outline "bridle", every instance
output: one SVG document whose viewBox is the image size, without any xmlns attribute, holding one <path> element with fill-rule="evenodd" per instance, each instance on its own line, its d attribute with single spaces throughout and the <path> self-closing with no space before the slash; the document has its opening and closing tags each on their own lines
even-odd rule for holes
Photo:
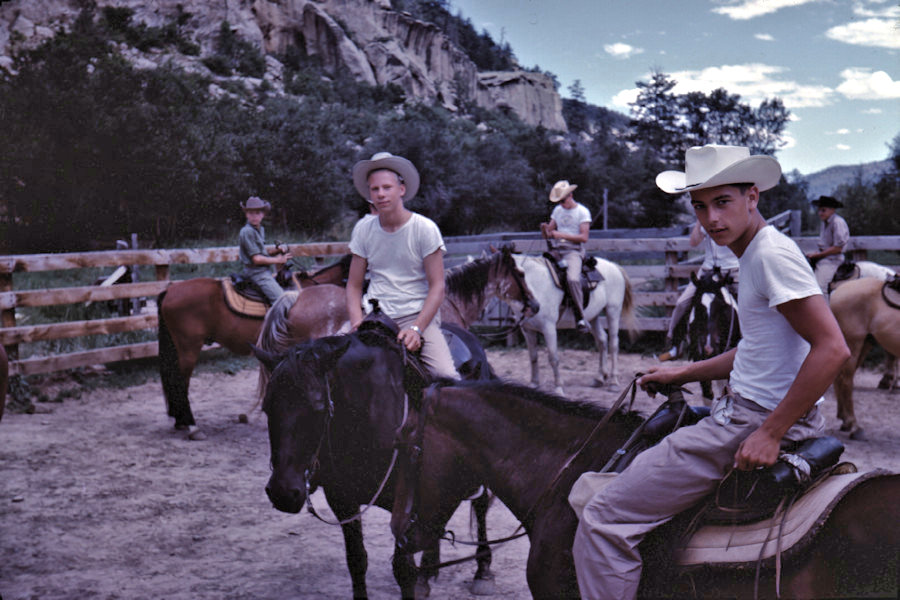
<svg viewBox="0 0 900 600">
<path fill-rule="evenodd" d="M 366 504 L 365 508 L 350 517 L 340 520 L 331 520 L 321 517 L 313 506 L 311 499 L 312 481 L 320 465 L 319 455 L 327 438 L 330 446 L 330 428 L 334 415 L 334 403 L 332 397 L 330 376 L 326 374 L 325 381 L 327 404 L 327 410 L 325 416 L 325 422 L 322 433 L 313 456 L 309 462 L 303 476 L 306 495 L 306 504 L 309 512 L 319 520 L 327 524 L 341 526 L 360 519 L 377 501 L 383 492 L 396 464 L 399 450 L 395 445 L 388 468 L 371 500 Z M 408 413 L 409 402 L 408 395 L 404 394 L 403 416 L 401 421 L 400 428 L 405 425 Z M 407 358 L 406 351 L 404 347 L 403 357 L 405 365 Z"/>
<path fill-rule="evenodd" d="M 500 260 L 504 268 L 509 272 L 509 276 L 515 283 L 524 306 L 521 313 L 511 326 L 504 328 L 498 332 L 486 333 L 479 333 L 478 336 L 488 339 L 504 339 L 512 333 L 518 330 L 526 318 L 528 318 L 527 313 L 530 310 L 534 313 L 538 312 L 539 308 L 535 309 L 536 302 L 526 284 L 524 278 L 524 274 L 520 271 L 518 266 L 512 256 L 512 252 L 506 248 L 499 251 L 500 256 Z M 451 304 L 459 313 L 459 311 L 451 299 Z"/>
</svg>

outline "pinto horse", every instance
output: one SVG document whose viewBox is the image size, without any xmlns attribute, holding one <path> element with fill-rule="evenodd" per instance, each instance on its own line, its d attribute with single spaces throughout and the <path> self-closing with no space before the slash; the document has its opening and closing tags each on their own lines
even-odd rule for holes
<svg viewBox="0 0 900 600">
<path fill-rule="evenodd" d="M 258 348 L 254 349 L 257 357 L 272 373 L 263 398 L 263 410 L 267 414 L 273 472 L 265 489 L 274 507 L 284 512 L 298 513 L 307 502 L 311 511 L 310 494 L 321 485 L 328 504 L 342 528 L 354 597 L 367 597 L 365 577 L 367 566 L 359 509 L 361 504 L 374 505 L 390 510 L 393 502 L 393 439 L 407 412 L 406 389 L 421 390 L 427 379 L 421 370 L 409 370 L 405 351 L 396 340 L 396 329 L 384 332 L 378 327 L 367 327 L 371 314 L 357 331 L 348 335 L 326 337 L 295 346 L 285 355 L 274 355 Z M 435 542 L 423 556 L 422 562 L 427 565 L 418 574 L 411 555 L 395 552 L 393 560 L 394 573 L 405 599 L 428 591 L 427 578 L 437 575 L 435 566 L 439 563 L 439 547 Z M 489 582 L 490 548 L 480 547 L 475 582 Z M 482 494 L 483 502 L 473 505 L 479 524 L 479 537 L 486 539 L 485 517 L 488 497 Z M 471 496 L 480 486 L 476 485 L 469 491 Z"/>
<path fill-rule="evenodd" d="M 594 382 L 599 386 L 609 382 L 618 386 L 617 362 L 618 358 L 620 320 L 624 315 L 627 328 L 633 329 L 634 309 L 631 285 L 626 273 L 620 266 L 601 258 L 596 258 L 596 269 L 603 278 L 590 293 L 584 308 L 584 317 L 589 324 L 599 355 L 599 368 Z M 564 303 L 565 293 L 555 282 L 551 269 L 556 268 L 543 257 L 514 255 L 516 262 L 525 275 L 526 284 L 540 306 L 540 311 L 522 321 L 522 330 L 528 348 L 531 366 L 531 384 L 536 387 L 540 384 L 537 338 L 538 332 L 542 335 L 547 346 L 549 362 L 553 371 L 555 391 L 558 395 L 565 395 L 560 375 L 557 333 L 557 328 L 574 328 L 575 322 L 570 309 L 566 309 Z M 599 322 L 602 311 L 606 313 L 607 333 Z"/>
<path fill-rule="evenodd" d="M 842 421 L 841 430 L 850 432 L 851 439 L 865 440 L 865 433 L 855 417 L 853 402 L 853 383 L 854 375 L 872 346 L 871 338 L 894 356 L 900 355 L 900 308 L 889 305 L 884 293 L 887 283 L 875 278 L 863 278 L 845 283 L 832 292 L 830 305 L 851 352 L 850 358 L 846 361 L 835 379 L 834 388 L 838 406 L 838 418 Z"/>
<path fill-rule="evenodd" d="M 226 304 L 220 278 L 196 278 L 171 283 L 157 298 L 158 317 L 159 369 L 168 415 L 175 418 L 175 428 L 189 430 L 191 439 L 203 439 L 203 433 L 198 429 L 190 407 L 188 392 L 191 376 L 199 358 L 204 343 L 216 342 L 237 355 L 250 355 L 250 346 L 258 337 L 263 320 L 234 312 Z M 317 307 L 323 307 L 344 296 L 343 289 L 331 284 L 342 282 L 346 269 L 343 260 L 315 272 L 300 277 L 301 292 L 286 292 L 282 298 L 288 304 L 285 316 L 297 341 L 336 333 L 340 325 L 325 312 L 315 312 Z"/>
<path fill-rule="evenodd" d="M 694 361 L 704 360 L 723 353 L 737 346 L 741 336 L 737 308 L 737 302 L 729 290 L 733 282 L 730 274 L 723 275 L 717 267 L 698 278 L 695 273 L 691 272 L 691 280 L 696 288 L 689 311 L 673 331 L 673 339 L 677 345 L 683 339 L 686 344 L 688 358 Z M 710 381 L 701 381 L 702 396 L 709 402 L 713 397 L 713 389 Z"/>
<path fill-rule="evenodd" d="M 402 552 L 410 553 L 427 546 L 442 535 L 447 516 L 477 481 L 486 484 L 519 520 L 531 543 L 525 575 L 534 598 L 579 598 L 572 548 L 578 520 L 567 499 L 575 480 L 584 472 L 601 470 L 643 420 L 634 413 L 617 411 L 597 430 L 608 411 L 591 402 L 573 401 L 504 382 L 448 387 L 433 386 L 426 393 L 421 411 L 413 409 L 398 435 L 398 445 L 416 450 L 401 456 L 391 526 Z M 765 567 L 760 572 L 759 590 L 775 590 L 777 577 L 784 597 L 819 598 L 896 595 L 900 538 L 900 475 L 874 477 L 847 492 L 824 522 L 818 535 L 805 549 L 783 556 L 780 570 Z M 640 596 L 651 598 L 755 598 L 755 569 L 737 570 L 710 565 L 656 581 L 656 569 L 666 565 L 647 564 Z"/>
</svg>

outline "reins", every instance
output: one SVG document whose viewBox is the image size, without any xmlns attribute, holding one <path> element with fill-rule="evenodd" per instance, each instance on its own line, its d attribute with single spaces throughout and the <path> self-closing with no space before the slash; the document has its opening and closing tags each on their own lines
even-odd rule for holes
<svg viewBox="0 0 900 600">
<path fill-rule="evenodd" d="M 571 454 L 559 469 L 551 482 L 539 496 L 512 534 L 501 538 L 479 542 L 457 541 L 452 531 L 445 530 L 440 538 L 454 544 L 458 543 L 466 545 L 482 546 L 499 545 L 526 535 L 528 531 L 520 531 L 538 509 L 555 490 L 563 476 L 575 459 L 579 457 L 599 430 L 608 424 L 612 417 L 621 407 L 630 392 L 632 406 L 636 395 L 637 387 L 637 379 L 643 374 L 637 374 L 625 388 L 611 407 L 586 437 L 575 452 Z M 411 448 L 413 454 L 411 461 L 416 469 L 415 475 L 417 479 L 418 460 L 421 455 L 424 436 L 427 403 L 431 396 L 427 396 L 420 411 L 421 418 L 416 427 L 414 443 Z M 429 566 L 438 568 L 477 558 L 479 554 L 477 553 L 469 557 Z M 409 512 L 407 531 L 418 518 L 414 507 Z M 418 486 L 411 486 L 411 489 L 416 490 Z"/>
</svg>

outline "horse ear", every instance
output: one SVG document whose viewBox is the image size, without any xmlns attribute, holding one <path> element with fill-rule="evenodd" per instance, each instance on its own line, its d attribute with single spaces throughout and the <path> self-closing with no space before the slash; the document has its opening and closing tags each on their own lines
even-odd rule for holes
<svg viewBox="0 0 900 600">
<path fill-rule="evenodd" d="M 334 368 L 336 364 L 348 349 L 352 339 L 350 335 L 337 335 L 325 338 L 321 338 L 317 341 L 324 347 L 321 357 L 321 361 L 325 371 L 329 371 Z"/>
<path fill-rule="evenodd" d="M 283 356 L 268 352 L 258 347 L 251 342 L 250 345 L 251 351 L 254 355 L 269 371 L 273 371 L 280 361 L 282 360 Z"/>
</svg>

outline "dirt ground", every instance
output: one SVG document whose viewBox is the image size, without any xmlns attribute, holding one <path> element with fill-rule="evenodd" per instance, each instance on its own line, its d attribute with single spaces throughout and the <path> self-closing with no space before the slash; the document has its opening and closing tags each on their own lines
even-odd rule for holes
<svg viewBox="0 0 900 600">
<path fill-rule="evenodd" d="M 189 442 L 165 414 L 158 380 L 123 390 L 101 389 L 54 404 L 41 403 L 37 414 L 5 414 L 0 429 L 0 596 L 3 600 L 80 598 L 197 600 L 222 599 L 349 598 L 351 584 L 345 566 L 340 529 L 321 523 L 306 512 L 290 516 L 272 508 L 263 490 L 269 474 L 268 444 L 264 416 L 253 410 L 256 372 L 249 368 L 232 375 L 203 373 L 194 378 L 191 390 L 194 413 L 209 438 L 201 442 Z M 879 374 L 869 371 L 856 374 L 857 413 L 866 428 L 870 442 L 847 441 L 844 457 L 864 469 L 884 467 L 900 472 L 900 394 L 875 390 Z M 376 508 L 363 517 L 369 559 L 368 584 L 371 598 L 397 598 L 390 563 L 392 544 L 388 513 Z M 496 598 L 528 598 L 524 571 L 529 542 L 524 538 L 495 549 Z M 618 393 L 590 387 L 597 355 L 584 351 L 564 350 L 562 359 L 568 395 L 610 404 Z M 467 599 L 474 565 L 467 563 L 445 569 L 432 587 L 433 599 Z M 525 350 L 489 351 L 491 363 L 501 376 L 525 382 L 529 369 Z M 499 503 L 489 513 L 490 536 L 499 537 L 512 533 L 518 523 Z M 620 379 L 624 385 L 634 373 L 654 363 L 651 357 L 624 354 L 620 360 Z M 461 539 L 469 535 L 468 505 L 463 505 L 449 525 Z M 833 393 L 829 391 L 824 409 L 833 432 L 837 430 Z M 444 559 L 468 555 L 470 548 L 443 543 Z M 639 392 L 639 410 L 651 410 L 658 402 Z M 322 512 L 329 512 L 320 491 L 312 499 Z M 549 384 L 549 370 L 542 352 L 543 380 Z M 237 421 L 242 412 L 250 415 L 247 424 Z"/>
</svg>

